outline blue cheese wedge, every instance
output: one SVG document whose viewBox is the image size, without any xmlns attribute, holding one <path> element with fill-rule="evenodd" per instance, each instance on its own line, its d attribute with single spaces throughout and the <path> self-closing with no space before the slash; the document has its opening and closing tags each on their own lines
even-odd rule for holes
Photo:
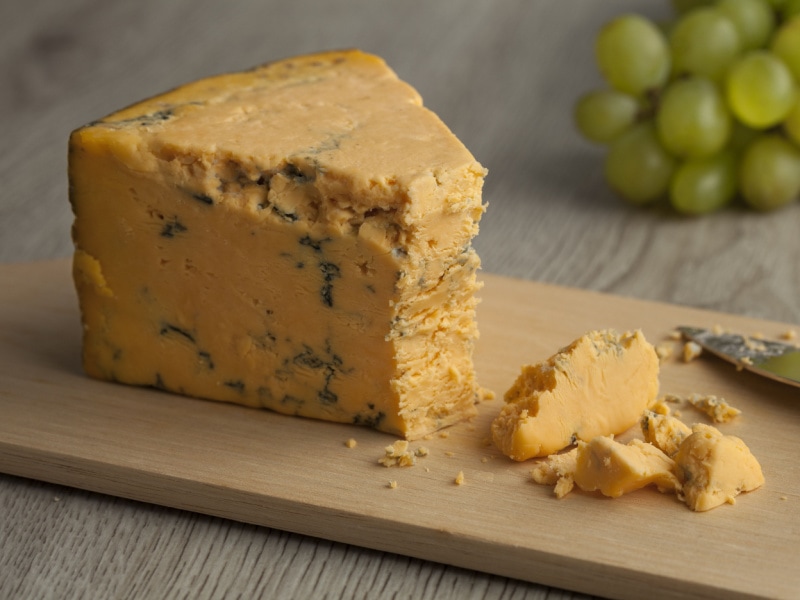
<svg viewBox="0 0 800 600">
<path fill-rule="evenodd" d="M 74 274 L 84 327 L 83 362 L 86 372 L 96 378 L 326 420 L 364 425 L 412 439 L 473 416 L 479 391 L 473 367 L 478 257 L 471 244 L 484 210 L 481 192 L 485 170 L 434 113 L 424 107 L 419 94 L 376 57 L 356 50 L 302 56 L 191 83 L 119 111 L 73 132 L 69 149 L 70 198 L 74 214 Z"/>
</svg>

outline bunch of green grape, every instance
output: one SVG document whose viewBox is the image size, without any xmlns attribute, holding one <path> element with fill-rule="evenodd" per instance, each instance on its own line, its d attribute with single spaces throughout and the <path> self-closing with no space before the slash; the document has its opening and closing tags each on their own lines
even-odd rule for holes
<svg viewBox="0 0 800 600">
<path fill-rule="evenodd" d="M 718 210 L 738 197 L 757 210 L 770 210 L 785 206 L 800 197 L 800 0 L 672 0 L 676 15 L 675 21 L 659 25 L 637 14 L 622 15 L 603 26 L 595 41 L 596 62 L 608 88 L 590 92 L 577 101 L 574 116 L 579 132 L 590 141 L 608 145 L 604 174 L 610 186 L 623 198 L 640 206 L 666 198 L 678 212 L 697 215 Z"/>
</svg>

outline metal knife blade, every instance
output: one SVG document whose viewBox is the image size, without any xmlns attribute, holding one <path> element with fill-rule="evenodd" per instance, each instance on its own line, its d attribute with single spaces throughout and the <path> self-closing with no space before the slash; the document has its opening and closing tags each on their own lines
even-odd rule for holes
<svg viewBox="0 0 800 600">
<path fill-rule="evenodd" d="M 709 352 L 735 365 L 740 369 L 744 369 L 783 383 L 800 387 L 800 347 L 792 344 L 756 338 L 733 333 L 717 333 L 708 329 L 685 326 L 677 328 L 685 339 L 693 341 Z"/>
</svg>

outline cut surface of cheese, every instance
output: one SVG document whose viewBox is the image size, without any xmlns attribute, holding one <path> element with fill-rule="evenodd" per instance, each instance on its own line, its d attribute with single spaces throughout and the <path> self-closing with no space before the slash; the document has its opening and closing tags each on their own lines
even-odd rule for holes
<svg viewBox="0 0 800 600">
<path fill-rule="evenodd" d="M 621 334 L 610 330 L 589 332 L 544 362 L 523 367 L 521 374 L 505 395 L 505 404 L 491 425 L 494 444 L 507 456 L 519 461 L 555 453 L 579 440 L 588 441 L 597 436 L 619 434 L 636 424 L 645 409 L 655 398 L 658 391 L 659 362 L 655 350 L 640 331 Z"/>
<path fill-rule="evenodd" d="M 471 244 L 484 209 L 481 192 L 485 170 L 436 115 L 423 106 L 420 96 L 378 57 L 354 50 L 297 57 L 191 83 L 132 106 L 72 132 L 69 151 L 70 199 L 74 214 L 74 274 L 84 327 L 83 358 L 85 371 L 93 377 L 326 420 L 366 425 L 411 439 L 473 416 L 480 391 L 473 368 L 478 257 Z"/>
<path fill-rule="evenodd" d="M 706 511 L 726 503 L 733 504 L 736 496 L 743 492 L 751 491 L 763 485 L 765 480 L 760 465 L 744 442 L 736 436 L 724 435 L 714 427 L 702 424 L 694 424 L 691 433 L 682 443 L 674 458 L 677 466 L 676 471 L 682 485 L 680 496 L 691 509 L 697 511 Z"/>
<path fill-rule="evenodd" d="M 660 491 L 674 491 L 681 486 L 674 473 L 674 462 L 655 446 L 634 438 L 629 444 L 623 444 L 614 440 L 609 436 L 599 436 L 588 442 L 578 441 L 574 478 L 575 484 L 585 491 L 600 491 L 604 496 L 617 497 L 652 484 L 656 485 Z"/>
</svg>

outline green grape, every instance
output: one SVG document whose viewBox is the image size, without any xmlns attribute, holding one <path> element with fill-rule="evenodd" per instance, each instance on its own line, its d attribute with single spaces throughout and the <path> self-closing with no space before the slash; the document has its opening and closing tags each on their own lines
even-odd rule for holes
<svg viewBox="0 0 800 600">
<path fill-rule="evenodd" d="M 664 36 L 655 24 L 641 16 L 629 14 L 618 17 L 605 25 L 598 34 L 595 45 L 596 60 L 601 73 L 612 88 L 631 95 L 640 96 L 653 89 L 660 87 L 666 80 L 669 74 L 670 62 L 668 45 Z"/>
<path fill-rule="evenodd" d="M 796 88 L 791 73 L 782 60 L 767 51 L 757 50 L 746 54 L 732 65 L 726 80 L 726 98 L 733 114 L 746 125 L 760 130 L 779 124 L 788 114 L 793 107 L 796 95 Z"/>
<path fill-rule="evenodd" d="M 692 215 L 698 215 L 712 212 L 719 209 L 729 203 L 735 195 L 737 190 L 737 175 L 735 154 L 731 151 L 725 151 L 719 154 L 707 158 L 685 162 L 678 167 L 672 179 L 670 187 L 670 200 L 673 207 L 681 213 Z"/>
<path fill-rule="evenodd" d="M 712 82 L 702 77 L 691 77 L 675 81 L 667 87 L 661 99 L 656 121 L 659 138 L 666 150 L 681 158 L 701 158 L 718 153 L 729 139 L 731 130 L 731 117 L 720 93 Z"/>
<path fill-rule="evenodd" d="M 796 144 L 800 145 L 800 98 L 798 100 L 783 123 L 784 130 L 790 139 Z"/>
<path fill-rule="evenodd" d="M 681 17 L 675 26 L 670 37 L 670 46 L 673 64 L 672 73 L 677 76 L 686 74 L 703 75 L 718 83 L 722 80 L 728 67 L 741 52 L 742 43 L 736 27 L 732 21 L 720 11 L 715 8 L 698 8 Z"/>
<path fill-rule="evenodd" d="M 800 17 L 796 17 L 787 21 L 779 28 L 774 36 L 770 46 L 770 51 L 782 60 L 792 73 L 796 82 L 800 82 Z"/>
<path fill-rule="evenodd" d="M 578 129 L 583 136 L 589 140 L 600 143 L 608 143 L 612 141 L 633 124 L 639 111 L 639 102 L 632 96 L 613 90 L 599 90 L 590 92 L 581 97 L 575 106 L 574 117 Z"/>
<path fill-rule="evenodd" d="M 733 23 L 739 34 L 743 50 L 750 50 L 764 47 L 769 42 L 776 25 L 775 13 L 771 5 L 765 0 L 721 0 L 717 5 L 717 9 L 729 18 Z"/>
<path fill-rule="evenodd" d="M 800 150 L 779 134 L 766 134 L 753 141 L 743 155 L 740 166 L 739 180 L 742 196 L 749 205 L 760 210 L 772 210 L 783 206 L 797 198 L 800 193 Z"/>
<path fill-rule="evenodd" d="M 643 205 L 654 201 L 667 193 L 670 180 L 675 168 L 675 160 L 663 149 L 658 140 L 654 124 L 648 121 L 636 125 L 624 133 L 611 144 L 605 163 L 605 176 L 610 186 L 625 199 L 632 203 Z"/>
</svg>

